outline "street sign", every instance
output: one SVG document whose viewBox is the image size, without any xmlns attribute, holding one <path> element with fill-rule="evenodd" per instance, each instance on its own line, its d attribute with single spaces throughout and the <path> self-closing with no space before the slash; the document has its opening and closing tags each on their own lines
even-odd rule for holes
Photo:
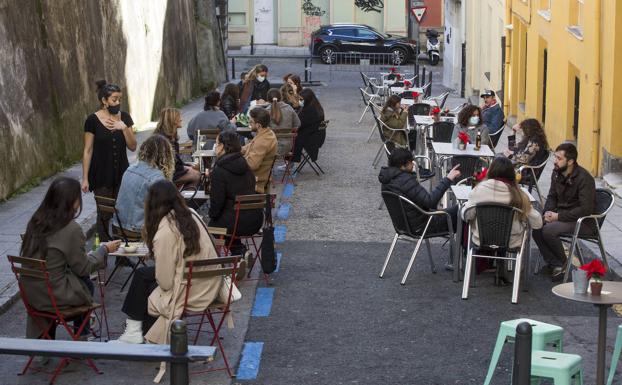
<svg viewBox="0 0 622 385">
<path fill-rule="evenodd" d="M 418 6 L 420 7 L 415 7 L 411 9 L 412 12 L 416 19 L 418 23 L 420 23 L 426 10 L 427 10 L 427 6 Z"/>
</svg>

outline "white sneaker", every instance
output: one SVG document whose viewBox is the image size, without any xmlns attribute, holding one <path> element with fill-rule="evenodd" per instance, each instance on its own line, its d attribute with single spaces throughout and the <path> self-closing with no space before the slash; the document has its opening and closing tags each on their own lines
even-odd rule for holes
<svg viewBox="0 0 622 385">
<path fill-rule="evenodd" d="M 144 344 L 144 338 L 142 332 L 142 321 L 127 319 L 126 322 L 126 327 L 124 333 L 116 340 L 112 340 L 108 342 L 112 343 L 121 343 L 140 344 Z"/>
</svg>

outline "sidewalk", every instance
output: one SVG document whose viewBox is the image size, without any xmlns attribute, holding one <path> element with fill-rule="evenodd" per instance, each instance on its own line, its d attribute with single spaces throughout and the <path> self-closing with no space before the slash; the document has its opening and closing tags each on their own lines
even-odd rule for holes
<svg viewBox="0 0 622 385">
<path fill-rule="evenodd" d="M 5 255 L 19 255 L 21 243 L 20 235 L 25 231 L 27 224 L 31 217 L 42 201 L 49 186 L 54 179 L 60 176 L 66 176 L 80 180 L 82 173 L 82 163 L 77 163 L 68 169 L 45 180 L 38 186 L 5 202 L 0 205 L 0 314 L 7 310 L 18 297 L 18 286 Z M 92 228 L 96 221 L 96 207 L 92 193 L 83 194 L 83 205 L 81 213 L 77 220 L 88 238 L 93 234 Z M 202 110 L 203 100 L 201 98 L 188 104 L 181 109 L 182 113 L 183 126 L 179 131 L 181 141 L 187 141 L 186 125 L 192 117 Z M 137 133 L 138 146 L 153 132 L 150 130 Z M 128 152 L 130 165 L 136 160 L 137 152 Z"/>
</svg>

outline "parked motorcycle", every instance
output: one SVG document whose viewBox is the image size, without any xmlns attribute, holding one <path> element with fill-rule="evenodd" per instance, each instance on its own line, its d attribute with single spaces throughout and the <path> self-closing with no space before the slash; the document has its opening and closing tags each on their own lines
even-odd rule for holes
<svg viewBox="0 0 622 385">
<path fill-rule="evenodd" d="M 438 31 L 429 28 L 426 32 L 427 42 L 426 47 L 427 45 L 427 51 L 430 65 L 434 65 L 438 64 L 440 57 L 440 44 L 439 35 Z"/>
</svg>

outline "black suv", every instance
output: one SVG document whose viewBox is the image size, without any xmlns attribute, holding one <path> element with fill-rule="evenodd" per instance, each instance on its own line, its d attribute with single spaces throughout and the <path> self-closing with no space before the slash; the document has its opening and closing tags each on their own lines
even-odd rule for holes
<svg viewBox="0 0 622 385">
<path fill-rule="evenodd" d="M 323 26 L 312 34 L 310 48 L 311 55 L 320 57 L 323 63 L 327 64 L 336 63 L 335 52 L 380 53 L 392 53 L 393 57 L 391 58 L 392 64 L 398 65 L 406 63 L 416 52 L 416 42 L 410 40 L 406 37 L 386 34 L 377 31 L 370 26 L 358 24 L 334 24 Z"/>
</svg>

